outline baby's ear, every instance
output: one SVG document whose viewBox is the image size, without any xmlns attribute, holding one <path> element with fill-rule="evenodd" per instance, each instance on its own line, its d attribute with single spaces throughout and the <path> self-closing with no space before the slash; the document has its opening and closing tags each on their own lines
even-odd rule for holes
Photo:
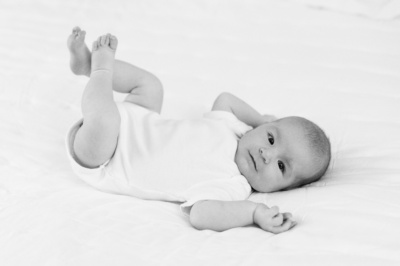
<svg viewBox="0 0 400 266">
<path fill-rule="evenodd" d="M 277 120 L 277 117 L 273 115 L 264 114 L 262 117 L 263 119 L 263 123 L 269 123 Z"/>
</svg>

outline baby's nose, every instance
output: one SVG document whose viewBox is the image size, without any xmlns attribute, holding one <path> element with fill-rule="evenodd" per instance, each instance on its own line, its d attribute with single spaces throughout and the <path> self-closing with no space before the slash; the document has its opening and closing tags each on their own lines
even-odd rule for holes
<svg viewBox="0 0 400 266">
<path fill-rule="evenodd" d="M 265 148 L 261 148 L 260 147 L 259 152 L 264 161 L 265 164 L 270 163 L 271 158 L 270 157 L 270 156 Z"/>
</svg>

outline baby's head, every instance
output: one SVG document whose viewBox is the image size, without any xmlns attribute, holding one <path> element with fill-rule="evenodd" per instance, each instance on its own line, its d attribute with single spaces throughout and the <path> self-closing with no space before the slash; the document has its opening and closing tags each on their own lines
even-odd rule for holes
<svg viewBox="0 0 400 266">
<path fill-rule="evenodd" d="M 235 161 L 240 171 L 246 178 L 254 190 L 261 192 L 271 192 L 290 189 L 294 188 L 319 180 L 327 170 L 331 158 L 330 142 L 322 129 L 312 122 L 304 118 L 298 117 L 286 117 L 270 123 L 263 124 L 245 134 L 239 141 L 235 157 Z"/>
</svg>

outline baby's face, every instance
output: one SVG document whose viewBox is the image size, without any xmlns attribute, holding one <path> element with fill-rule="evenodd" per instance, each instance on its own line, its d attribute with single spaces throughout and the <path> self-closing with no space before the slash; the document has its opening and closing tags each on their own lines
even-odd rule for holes
<svg viewBox="0 0 400 266">
<path fill-rule="evenodd" d="M 299 179 L 310 177 L 318 171 L 320 166 L 314 162 L 312 152 L 307 144 L 301 124 L 291 119 L 285 119 L 262 125 L 246 133 L 239 141 L 235 157 L 235 161 L 240 171 L 246 178 L 252 187 L 259 192 L 272 192 L 290 188 Z"/>
</svg>

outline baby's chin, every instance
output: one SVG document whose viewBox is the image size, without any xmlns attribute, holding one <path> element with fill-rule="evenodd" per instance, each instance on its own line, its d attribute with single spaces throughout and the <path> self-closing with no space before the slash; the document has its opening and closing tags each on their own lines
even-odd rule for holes
<svg viewBox="0 0 400 266">
<path fill-rule="evenodd" d="M 250 185 L 255 192 L 263 193 L 267 193 L 276 192 L 270 188 L 264 187 L 260 187 L 256 184 L 252 184 L 249 182 Z"/>
<path fill-rule="evenodd" d="M 248 168 L 247 164 L 243 167 L 242 171 L 239 166 L 239 170 L 242 176 L 244 176 L 249 184 L 255 192 L 271 192 L 270 189 L 265 186 L 267 184 L 260 185 L 257 180 L 257 177 L 252 175 L 251 176 L 251 172 Z"/>
</svg>

